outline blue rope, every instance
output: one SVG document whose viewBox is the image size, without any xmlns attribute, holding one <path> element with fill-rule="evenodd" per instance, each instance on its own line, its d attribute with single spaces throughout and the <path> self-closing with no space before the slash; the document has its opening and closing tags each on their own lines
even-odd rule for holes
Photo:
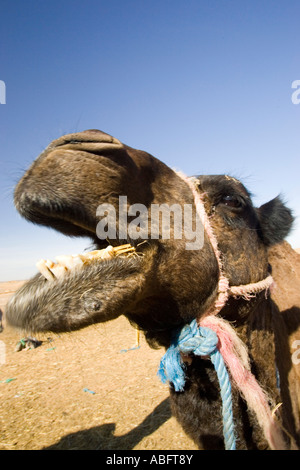
<svg viewBox="0 0 300 470">
<path fill-rule="evenodd" d="M 201 356 L 209 356 L 215 368 L 220 386 L 222 402 L 223 430 L 225 446 L 225 450 L 235 450 L 236 446 L 232 407 L 231 385 L 228 373 L 222 356 L 217 347 L 218 341 L 218 337 L 214 331 L 205 327 L 198 327 L 196 320 L 193 320 L 189 325 L 185 325 L 182 329 L 175 332 L 171 345 L 162 358 L 159 367 L 158 374 L 164 384 L 167 381 L 171 382 L 177 392 L 184 390 L 185 380 L 185 374 L 184 370 L 185 366 L 180 353 L 187 354 L 191 353 Z"/>
</svg>

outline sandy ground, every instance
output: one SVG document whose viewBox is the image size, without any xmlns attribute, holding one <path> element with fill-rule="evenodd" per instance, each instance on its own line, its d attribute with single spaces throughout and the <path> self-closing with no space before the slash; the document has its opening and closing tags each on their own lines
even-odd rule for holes
<svg viewBox="0 0 300 470">
<path fill-rule="evenodd" d="M 80 331 L 59 336 L 40 335 L 36 338 L 42 341 L 42 345 L 35 349 L 15 351 L 16 345 L 22 337 L 22 332 L 15 331 L 4 324 L 4 329 L 0 334 L 0 389 L 1 393 L 0 410 L 0 450 L 54 449 L 161 450 L 191 450 L 196 449 L 195 445 L 184 433 L 176 421 L 171 415 L 167 387 L 161 383 L 156 375 L 158 365 L 164 350 L 151 350 L 142 336 L 139 349 L 123 352 L 134 345 L 136 338 L 135 330 L 130 326 L 126 319 L 122 317 L 109 323 L 90 327 Z M 0 307 L 4 312 L 6 302 L 22 281 L 13 281 L 0 284 Z"/>
</svg>

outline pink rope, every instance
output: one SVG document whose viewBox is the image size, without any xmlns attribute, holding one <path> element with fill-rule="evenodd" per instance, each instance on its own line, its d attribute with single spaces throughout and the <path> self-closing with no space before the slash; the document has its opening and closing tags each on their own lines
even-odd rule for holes
<svg viewBox="0 0 300 470">
<path fill-rule="evenodd" d="M 269 399 L 265 391 L 263 390 L 250 370 L 249 357 L 245 346 L 238 337 L 236 333 L 229 323 L 220 317 L 212 316 L 207 316 L 200 321 L 200 325 L 214 330 L 219 339 L 219 350 L 239 391 L 246 401 L 248 406 L 256 415 L 258 421 L 272 450 L 287 450 L 286 444 L 281 431 L 273 417 L 268 403 Z"/>
<path fill-rule="evenodd" d="M 240 296 L 247 300 L 251 300 L 249 299 L 257 294 L 256 293 L 266 290 L 270 289 L 274 283 L 273 277 L 270 274 L 268 277 L 263 280 L 256 283 L 249 284 L 245 285 L 235 286 L 230 287 L 229 290 L 230 294 L 234 297 L 236 297 Z"/>
<path fill-rule="evenodd" d="M 263 390 L 250 370 L 250 361 L 247 349 L 243 342 L 240 340 L 235 331 L 228 322 L 217 315 L 227 303 L 229 296 L 237 297 L 241 296 L 248 301 L 259 292 L 269 289 L 273 284 L 273 279 L 271 275 L 265 279 L 256 283 L 237 286 L 229 286 L 229 282 L 224 273 L 217 241 L 204 206 L 201 196 L 196 186 L 196 180 L 179 173 L 179 175 L 186 183 L 192 191 L 197 212 L 199 216 L 214 252 L 219 268 L 218 296 L 214 303 L 203 318 L 200 320 L 199 325 L 210 328 L 215 331 L 219 339 L 219 349 L 235 383 L 238 389 L 246 401 L 249 408 L 254 412 L 267 440 L 271 449 L 286 450 L 287 447 L 280 429 L 273 417 L 268 403 L 271 401 L 265 391 Z"/>
<path fill-rule="evenodd" d="M 216 237 L 211 226 L 210 222 L 203 203 L 202 197 L 203 197 L 197 189 L 195 179 L 186 177 L 183 173 L 179 172 L 177 174 L 182 178 L 189 187 L 193 194 L 194 201 L 196 208 L 198 214 L 203 225 L 205 232 L 206 232 L 214 252 L 221 272 L 222 268 L 221 258 Z"/>
</svg>

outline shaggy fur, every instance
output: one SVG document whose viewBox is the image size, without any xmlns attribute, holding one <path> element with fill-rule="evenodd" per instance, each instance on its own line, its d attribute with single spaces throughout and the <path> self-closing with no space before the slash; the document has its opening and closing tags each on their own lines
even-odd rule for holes
<svg viewBox="0 0 300 470">
<path fill-rule="evenodd" d="M 219 268 L 214 252 L 206 234 L 202 250 L 186 250 L 186 238 L 176 239 L 172 236 L 169 240 L 127 240 L 136 246 L 139 256 L 92 263 L 83 269 L 67 273 L 64 278 L 49 282 L 38 274 L 21 288 L 11 300 L 6 309 L 7 320 L 13 325 L 32 331 L 70 331 L 93 323 L 107 321 L 123 314 L 143 331 L 150 345 L 169 347 L 173 329 L 202 316 L 216 299 L 219 275 Z M 97 218 L 96 211 L 100 203 L 113 204 L 118 212 L 118 197 L 127 195 L 129 205 L 136 203 L 143 204 L 150 209 L 151 204 L 194 204 L 193 196 L 189 187 L 176 173 L 151 155 L 124 145 L 114 138 L 96 130 L 67 135 L 51 143 L 32 165 L 17 185 L 15 192 L 15 204 L 21 215 L 32 222 L 51 227 L 67 235 L 91 237 L 97 249 L 107 244 L 118 245 L 125 239 L 99 240 L 96 235 Z M 264 279 L 270 271 L 270 250 L 274 249 L 272 264 L 277 269 L 276 247 L 289 232 L 293 221 L 291 212 L 278 197 L 257 209 L 253 207 L 250 194 L 237 179 L 223 175 L 197 176 L 198 186 L 221 252 L 224 272 L 232 285 L 246 284 Z M 220 313 L 224 318 L 233 322 L 240 338 L 248 345 L 253 372 L 275 404 L 281 402 L 281 422 L 288 432 L 287 441 L 292 448 L 299 444 L 300 431 L 298 394 L 299 388 L 299 367 L 292 362 L 292 340 L 299 336 L 300 300 L 298 294 L 289 306 L 278 306 L 274 300 L 262 293 L 249 301 L 231 298 Z M 184 391 L 177 393 L 170 387 L 172 411 L 187 432 L 202 449 L 223 449 L 220 393 L 216 376 L 209 359 L 191 357 L 187 366 L 187 383 Z M 255 418 L 246 408 L 244 401 L 233 387 L 234 409 L 238 449 L 265 449 L 267 444 Z M 279 312 L 288 308 L 294 311 L 288 315 L 283 315 Z"/>
</svg>

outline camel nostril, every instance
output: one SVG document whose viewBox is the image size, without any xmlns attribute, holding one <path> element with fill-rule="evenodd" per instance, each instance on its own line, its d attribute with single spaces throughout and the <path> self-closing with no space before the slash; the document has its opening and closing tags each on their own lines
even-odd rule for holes
<svg viewBox="0 0 300 470">
<path fill-rule="evenodd" d="M 89 298 L 84 301 L 84 308 L 87 313 L 91 313 L 96 312 L 100 310 L 102 306 L 102 302 L 100 300 L 96 299 L 91 299 Z"/>
</svg>

